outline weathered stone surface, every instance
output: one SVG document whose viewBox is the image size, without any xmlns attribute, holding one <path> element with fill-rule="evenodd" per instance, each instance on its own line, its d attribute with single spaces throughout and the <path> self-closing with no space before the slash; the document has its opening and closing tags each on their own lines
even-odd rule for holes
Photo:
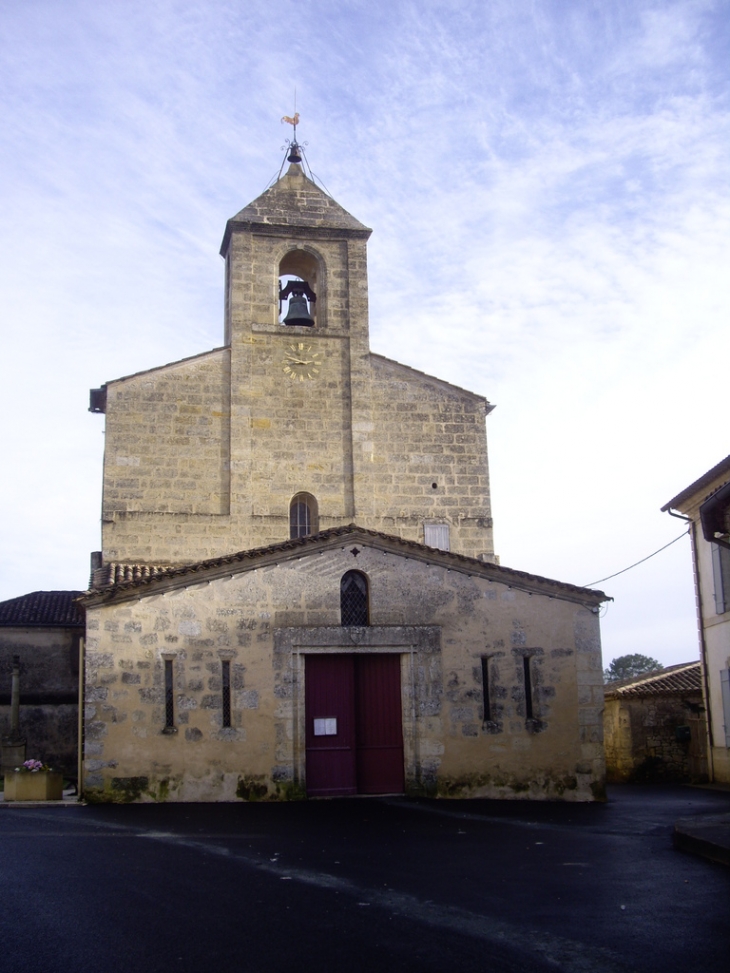
<svg viewBox="0 0 730 973">
<path fill-rule="evenodd" d="M 590 801 L 602 783 L 599 619 L 579 593 L 505 577 L 488 563 L 494 561 L 485 423 L 487 400 L 369 351 L 366 241 L 371 232 L 294 168 L 228 223 L 222 249 L 226 264 L 224 348 L 108 383 L 102 553 L 114 580 L 142 583 L 131 598 L 101 595 L 87 599 L 89 641 L 85 679 L 91 693 L 103 690 L 112 676 L 129 694 L 102 698 L 87 715 L 87 739 L 104 740 L 104 758 L 118 760 L 118 768 L 91 766 L 87 784 L 99 798 L 117 800 L 247 800 L 299 798 L 306 793 L 305 664 L 308 653 L 399 655 L 406 790 L 418 794 L 548 797 Z M 354 523 L 408 541 L 437 544 L 471 560 L 450 558 L 359 532 L 356 544 L 337 532 L 307 542 L 295 554 L 277 547 L 248 562 L 229 555 L 287 541 L 291 499 L 301 492 L 312 497 L 313 532 Z M 311 329 L 279 323 L 278 278 L 293 274 L 306 278 L 317 296 Z M 353 568 L 367 576 L 370 625 L 342 627 L 340 615 L 340 579 Z M 154 576 L 165 565 L 189 565 L 211 557 L 225 561 L 172 577 L 158 583 Z M 231 681 L 224 691 L 223 663 Z M 576 777 L 577 764 L 591 769 Z"/>
<path fill-rule="evenodd" d="M 293 172 L 229 222 L 224 249 L 227 264 L 226 347 L 108 383 L 104 479 L 103 552 L 105 561 L 165 565 L 191 562 L 285 540 L 289 531 L 289 503 L 302 490 L 317 498 L 320 529 L 355 522 L 423 543 L 426 525 L 441 524 L 448 529 L 450 549 L 469 555 L 493 558 L 485 420 L 488 407 L 484 398 L 370 352 L 368 335 L 366 241 L 370 232 L 303 176 Z M 285 327 L 278 321 L 277 272 L 281 261 L 298 259 L 309 261 L 317 293 L 315 326 L 310 329 Z M 295 382 L 285 370 L 290 357 L 318 363 L 310 379 Z M 131 630 L 122 623 L 115 641 L 126 642 Z M 154 632 L 146 634 L 146 644 L 155 645 Z M 281 624 L 298 624 L 295 614 Z"/>
<path fill-rule="evenodd" d="M 260 568 L 250 566 L 205 584 L 152 593 L 130 602 L 89 605 L 87 610 L 111 640 L 117 612 L 132 612 L 133 642 L 123 652 L 143 683 L 115 707 L 98 708 L 88 717 L 87 739 L 105 739 L 105 758 L 119 761 L 114 777 L 148 778 L 149 786 L 134 799 L 145 800 L 171 774 L 180 784 L 165 791 L 167 800 L 236 800 L 228 774 L 257 780 L 256 799 L 302 795 L 307 780 L 304 741 L 304 661 L 307 653 L 398 653 L 401 658 L 401 688 L 407 788 L 414 793 L 591 800 L 593 784 L 602 787 L 601 707 L 602 671 L 589 658 L 584 671 L 576 672 L 577 645 L 570 643 L 579 621 L 583 654 L 596 651 L 597 639 L 584 637 L 591 623 L 598 632 L 598 618 L 575 602 L 512 588 L 512 599 L 488 598 L 486 593 L 506 586 L 459 571 L 359 544 L 356 564 L 369 581 L 371 626 L 349 629 L 339 625 L 339 580 L 355 560 L 347 544 Z M 226 652 L 226 660 L 246 687 L 231 691 L 231 728 L 222 727 L 222 660 L 214 649 L 199 649 L 197 635 L 181 635 L 172 662 L 175 686 L 174 719 L 186 732 L 164 735 L 163 649 L 150 650 L 144 640 L 163 611 L 176 627 L 181 619 L 195 619 L 205 631 L 213 621 L 219 634 L 236 634 L 243 621 L 253 640 Z M 284 617 L 293 598 L 302 608 L 304 625 L 272 627 L 271 618 Z M 481 656 L 490 657 L 490 710 L 499 717 L 485 722 Z M 308 604 L 331 604 L 328 625 L 308 625 Z M 525 718 L 524 655 L 530 656 L 533 717 Z M 112 769 L 92 770 L 112 797 Z M 516 649 L 485 649 L 485 645 L 509 645 L 513 632 L 525 635 Z M 143 725 L 151 727 L 143 749 L 136 745 Z M 93 689 L 100 670 L 88 667 L 89 689 Z M 120 723 L 120 708 L 126 704 L 132 719 Z M 387 624 L 396 613 L 405 624 Z M 576 766 L 588 769 L 576 778 Z"/>
</svg>

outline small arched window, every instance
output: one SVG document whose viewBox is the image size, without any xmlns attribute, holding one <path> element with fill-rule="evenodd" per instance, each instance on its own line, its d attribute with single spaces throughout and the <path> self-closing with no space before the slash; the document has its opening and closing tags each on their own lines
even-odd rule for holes
<svg viewBox="0 0 730 973">
<path fill-rule="evenodd" d="M 360 572 L 353 570 L 346 573 L 341 579 L 340 590 L 341 625 L 345 627 L 350 626 L 369 626 L 369 599 L 368 582 L 366 576 Z"/>
<path fill-rule="evenodd" d="M 290 505 L 290 538 L 293 539 L 310 535 L 318 532 L 319 528 L 318 521 L 318 511 L 316 499 L 311 494 L 305 493 L 298 493 L 292 499 Z"/>
</svg>

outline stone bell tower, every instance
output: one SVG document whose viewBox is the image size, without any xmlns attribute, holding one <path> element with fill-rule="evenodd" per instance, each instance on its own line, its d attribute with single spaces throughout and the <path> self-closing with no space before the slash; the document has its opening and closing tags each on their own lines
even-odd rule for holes
<svg viewBox="0 0 730 973">
<path fill-rule="evenodd" d="M 288 170 L 275 184 L 228 221 L 221 249 L 225 262 L 225 345 L 219 349 L 109 382 L 92 393 L 91 412 L 106 412 L 101 571 L 105 577 L 125 578 L 164 565 L 187 564 L 275 543 L 350 523 L 475 557 L 493 560 L 484 417 L 492 409 L 484 398 L 369 351 L 366 244 L 371 232 L 305 175 L 296 152 Z"/>
<path fill-rule="evenodd" d="M 231 514 L 244 519 L 248 510 L 254 524 L 274 539 L 286 538 L 292 496 L 301 495 L 309 505 L 310 531 L 359 519 L 367 524 L 372 518 L 372 499 L 367 476 L 372 454 L 372 429 L 368 320 L 366 244 L 371 231 L 342 208 L 305 175 L 300 165 L 294 162 L 274 186 L 228 221 L 221 251 L 226 261 L 226 341 L 231 350 Z M 303 280 L 314 299 L 308 300 L 311 323 L 288 324 L 278 296 L 285 281 L 292 278 Z"/>
</svg>

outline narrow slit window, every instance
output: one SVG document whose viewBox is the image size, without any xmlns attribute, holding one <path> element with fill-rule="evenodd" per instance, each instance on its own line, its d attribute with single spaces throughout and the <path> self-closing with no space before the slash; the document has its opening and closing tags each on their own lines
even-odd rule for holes
<svg viewBox="0 0 730 973">
<path fill-rule="evenodd" d="M 231 696 L 230 673 L 230 661 L 224 660 L 222 663 L 222 724 L 225 729 L 231 727 Z"/>
<path fill-rule="evenodd" d="M 173 661 L 169 659 L 164 660 L 165 674 L 165 728 L 168 729 L 174 728 L 174 699 L 173 676 Z"/>
<path fill-rule="evenodd" d="M 481 658 L 482 681 L 483 703 L 483 721 L 486 723 L 492 721 L 490 694 L 489 671 L 489 657 L 483 655 Z"/>
<path fill-rule="evenodd" d="M 530 656 L 523 656 L 524 682 L 526 719 L 534 719 L 533 710 L 532 681 L 530 663 Z"/>
</svg>

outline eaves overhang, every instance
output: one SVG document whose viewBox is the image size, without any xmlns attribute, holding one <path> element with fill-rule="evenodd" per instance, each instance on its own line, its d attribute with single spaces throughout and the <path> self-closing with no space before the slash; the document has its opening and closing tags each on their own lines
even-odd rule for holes
<svg viewBox="0 0 730 973">
<path fill-rule="evenodd" d="M 684 506 L 694 499 L 697 494 L 708 488 L 715 480 L 726 474 L 730 475 L 730 454 L 661 507 L 661 512 L 668 512 L 673 509 L 683 511 Z"/>
<path fill-rule="evenodd" d="M 251 570 L 269 567 L 357 544 L 409 559 L 442 567 L 446 570 L 483 578 L 524 592 L 576 603 L 596 613 L 603 602 L 613 600 L 603 592 L 545 578 L 477 559 L 428 547 L 422 544 L 353 525 L 333 528 L 310 536 L 161 571 L 148 576 L 88 591 L 78 599 L 83 608 L 94 608 L 186 588 L 198 584 L 205 584 Z"/>
</svg>

